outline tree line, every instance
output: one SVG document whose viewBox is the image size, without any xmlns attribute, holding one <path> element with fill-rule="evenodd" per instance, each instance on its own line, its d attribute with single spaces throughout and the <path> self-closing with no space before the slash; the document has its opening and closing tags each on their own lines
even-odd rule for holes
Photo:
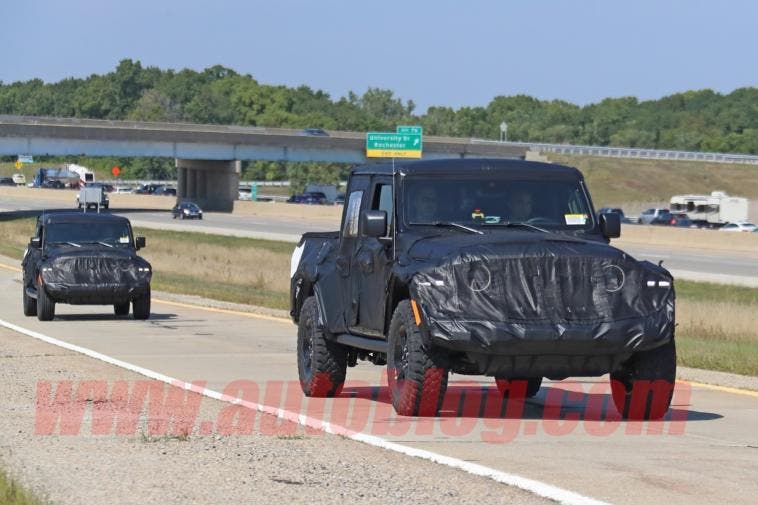
<svg viewBox="0 0 758 505">
<path fill-rule="evenodd" d="M 397 124 L 421 124 L 428 135 L 498 139 L 500 122 L 508 123 L 508 140 L 521 141 L 743 153 L 758 154 L 758 88 L 748 87 L 721 94 L 708 89 L 678 93 L 655 100 L 641 101 L 634 97 L 608 98 L 597 103 L 581 106 L 560 100 L 541 100 L 525 95 L 494 97 L 486 106 L 453 108 L 445 106 L 432 106 L 424 113 L 416 114 L 414 101 L 397 98 L 391 89 L 370 88 L 361 95 L 352 92 L 335 100 L 328 93 L 305 86 L 291 87 L 261 84 L 252 77 L 218 65 L 199 71 L 185 69 L 177 71 L 144 66 L 138 61 L 124 59 L 110 73 L 46 83 L 39 79 L 0 84 L 0 114 L 88 118 L 122 120 L 184 122 L 296 128 L 314 127 L 357 131 L 382 130 L 393 131 Z M 295 171 L 290 164 L 255 162 L 245 165 L 246 178 L 280 179 Z M 171 170 L 165 162 L 143 161 L 134 166 L 143 172 Z M 345 170 L 335 165 L 332 170 L 335 174 Z"/>
</svg>

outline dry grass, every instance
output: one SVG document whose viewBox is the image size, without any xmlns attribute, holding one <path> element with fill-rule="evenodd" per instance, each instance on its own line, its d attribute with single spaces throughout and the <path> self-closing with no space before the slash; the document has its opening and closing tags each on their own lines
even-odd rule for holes
<svg viewBox="0 0 758 505">
<path fill-rule="evenodd" d="M 154 289 L 186 294 L 192 294 L 220 300 L 284 309 L 289 307 L 289 260 L 293 245 L 287 243 L 193 233 L 137 229 L 136 233 L 146 236 L 148 247 L 141 252 L 154 266 Z M 758 310 L 758 289 L 702 283 L 677 281 L 677 335 L 679 362 L 684 365 L 758 376 L 758 325 L 754 324 Z M 20 259 L 34 225 L 34 219 L 0 221 L 0 254 Z"/>
<path fill-rule="evenodd" d="M 42 505 L 44 502 L 34 496 L 29 492 L 20 487 L 1 470 L 0 471 L 0 504 L 5 505 Z"/>
<path fill-rule="evenodd" d="M 758 197 L 758 166 L 720 163 L 630 159 L 548 154 L 548 158 L 554 162 L 566 164 L 578 168 L 583 172 L 595 204 L 599 207 L 615 202 L 640 201 L 668 201 L 672 195 L 689 193 L 702 194 L 717 190 L 754 199 Z"/>
</svg>

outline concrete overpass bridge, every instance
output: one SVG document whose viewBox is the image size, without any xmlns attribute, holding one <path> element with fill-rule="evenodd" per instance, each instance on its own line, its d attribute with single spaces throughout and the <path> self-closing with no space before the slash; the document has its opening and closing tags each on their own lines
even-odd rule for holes
<svg viewBox="0 0 758 505">
<path fill-rule="evenodd" d="M 230 211 L 236 198 L 241 160 L 289 161 L 296 162 L 312 161 L 360 164 L 379 160 L 365 158 L 365 132 L 328 131 L 326 135 L 311 135 L 300 129 L 142 122 L 10 116 L 0 115 L 0 155 L 73 155 L 139 157 L 170 157 L 175 159 L 178 172 L 177 196 L 194 200 L 209 210 Z M 477 143 L 467 139 L 446 137 L 424 136 L 423 159 L 461 157 L 523 158 L 528 147 L 505 143 Z"/>
</svg>

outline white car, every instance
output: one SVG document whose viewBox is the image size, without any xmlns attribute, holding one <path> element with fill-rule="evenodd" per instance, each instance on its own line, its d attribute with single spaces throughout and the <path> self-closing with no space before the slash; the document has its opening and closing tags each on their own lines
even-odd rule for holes
<svg viewBox="0 0 758 505">
<path fill-rule="evenodd" d="M 746 222 L 739 222 L 737 223 L 729 223 L 720 228 L 720 231 L 737 232 L 755 232 L 758 228 L 755 224 Z"/>
<path fill-rule="evenodd" d="M 24 174 L 19 173 L 15 173 L 12 177 L 13 182 L 17 185 L 26 185 L 26 179 Z"/>
<path fill-rule="evenodd" d="M 123 186 L 117 186 L 115 189 L 115 193 L 118 194 L 129 194 L 133 193 L 133 189 L 129 187 Z"/>
</svg>

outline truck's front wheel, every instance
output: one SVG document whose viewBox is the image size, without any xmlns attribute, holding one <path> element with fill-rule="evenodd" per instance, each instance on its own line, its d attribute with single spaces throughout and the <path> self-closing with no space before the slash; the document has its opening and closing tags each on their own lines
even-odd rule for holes
<svg viewBox="0 0 758 505">
<path fill-rule="evenodd" d="M 662 418 L 668 410 L 672 399 L 676 374 L 676 352 L 673 336 L 671 341 L 661 347 L 635 354 L 621 369 L 611 373 L 611 387 L 614 404 L 623 418 L 633 420 L 652 420 Z"/>
<path fill-rule="evenodd" d="M 346 375 L 347 363 L 347 348 L 326 338 L 325 332 L 319 325 L 318 303 L 315 297 L 311 296 L 304 301 L 299 318 L 297 346 L 298 360 L 298 370 L 301 387 L 305 395 L 311 397 L 333 397 L 339 395 L 343 387 Z"/>
<path fill-rule="evenodd" d="M 132 301 L 133 311 L 133 315 L 134 319 L 141 320 L 146 320 L 150 317 L 151 305 L 151 293 L 149 284 L 146 291 L 141 297 L 137 298 Z"/>
<path fill-rule="evenodd" d="M 37 314 L 37 300 L 29 296 L 26 292 L 26 287 L 22 287 L 23 312 L 25 316 L 33 316 Z"/>
<path fill-rule="evenodd" d="M 440 350 L 424 343 L 421 329 L 416 323 L 410 301 L 405 300 L 399 303 L 393 314 L 388 335 L 388 356 L 387 361 L 389 386 L 393 405 L 398 415 L 415 416 L 436 416 L 441 407 L 447 387 L 448 373 L 443 355 Z"/>
<path fill-rule="evenodd" d="M 54 319 L 55 315 L 55 303 L 47 294 L 43 286 L 39 285 L 37 288 L 37 318 L 41 321 L 50 321 Z"/>
</svg>

